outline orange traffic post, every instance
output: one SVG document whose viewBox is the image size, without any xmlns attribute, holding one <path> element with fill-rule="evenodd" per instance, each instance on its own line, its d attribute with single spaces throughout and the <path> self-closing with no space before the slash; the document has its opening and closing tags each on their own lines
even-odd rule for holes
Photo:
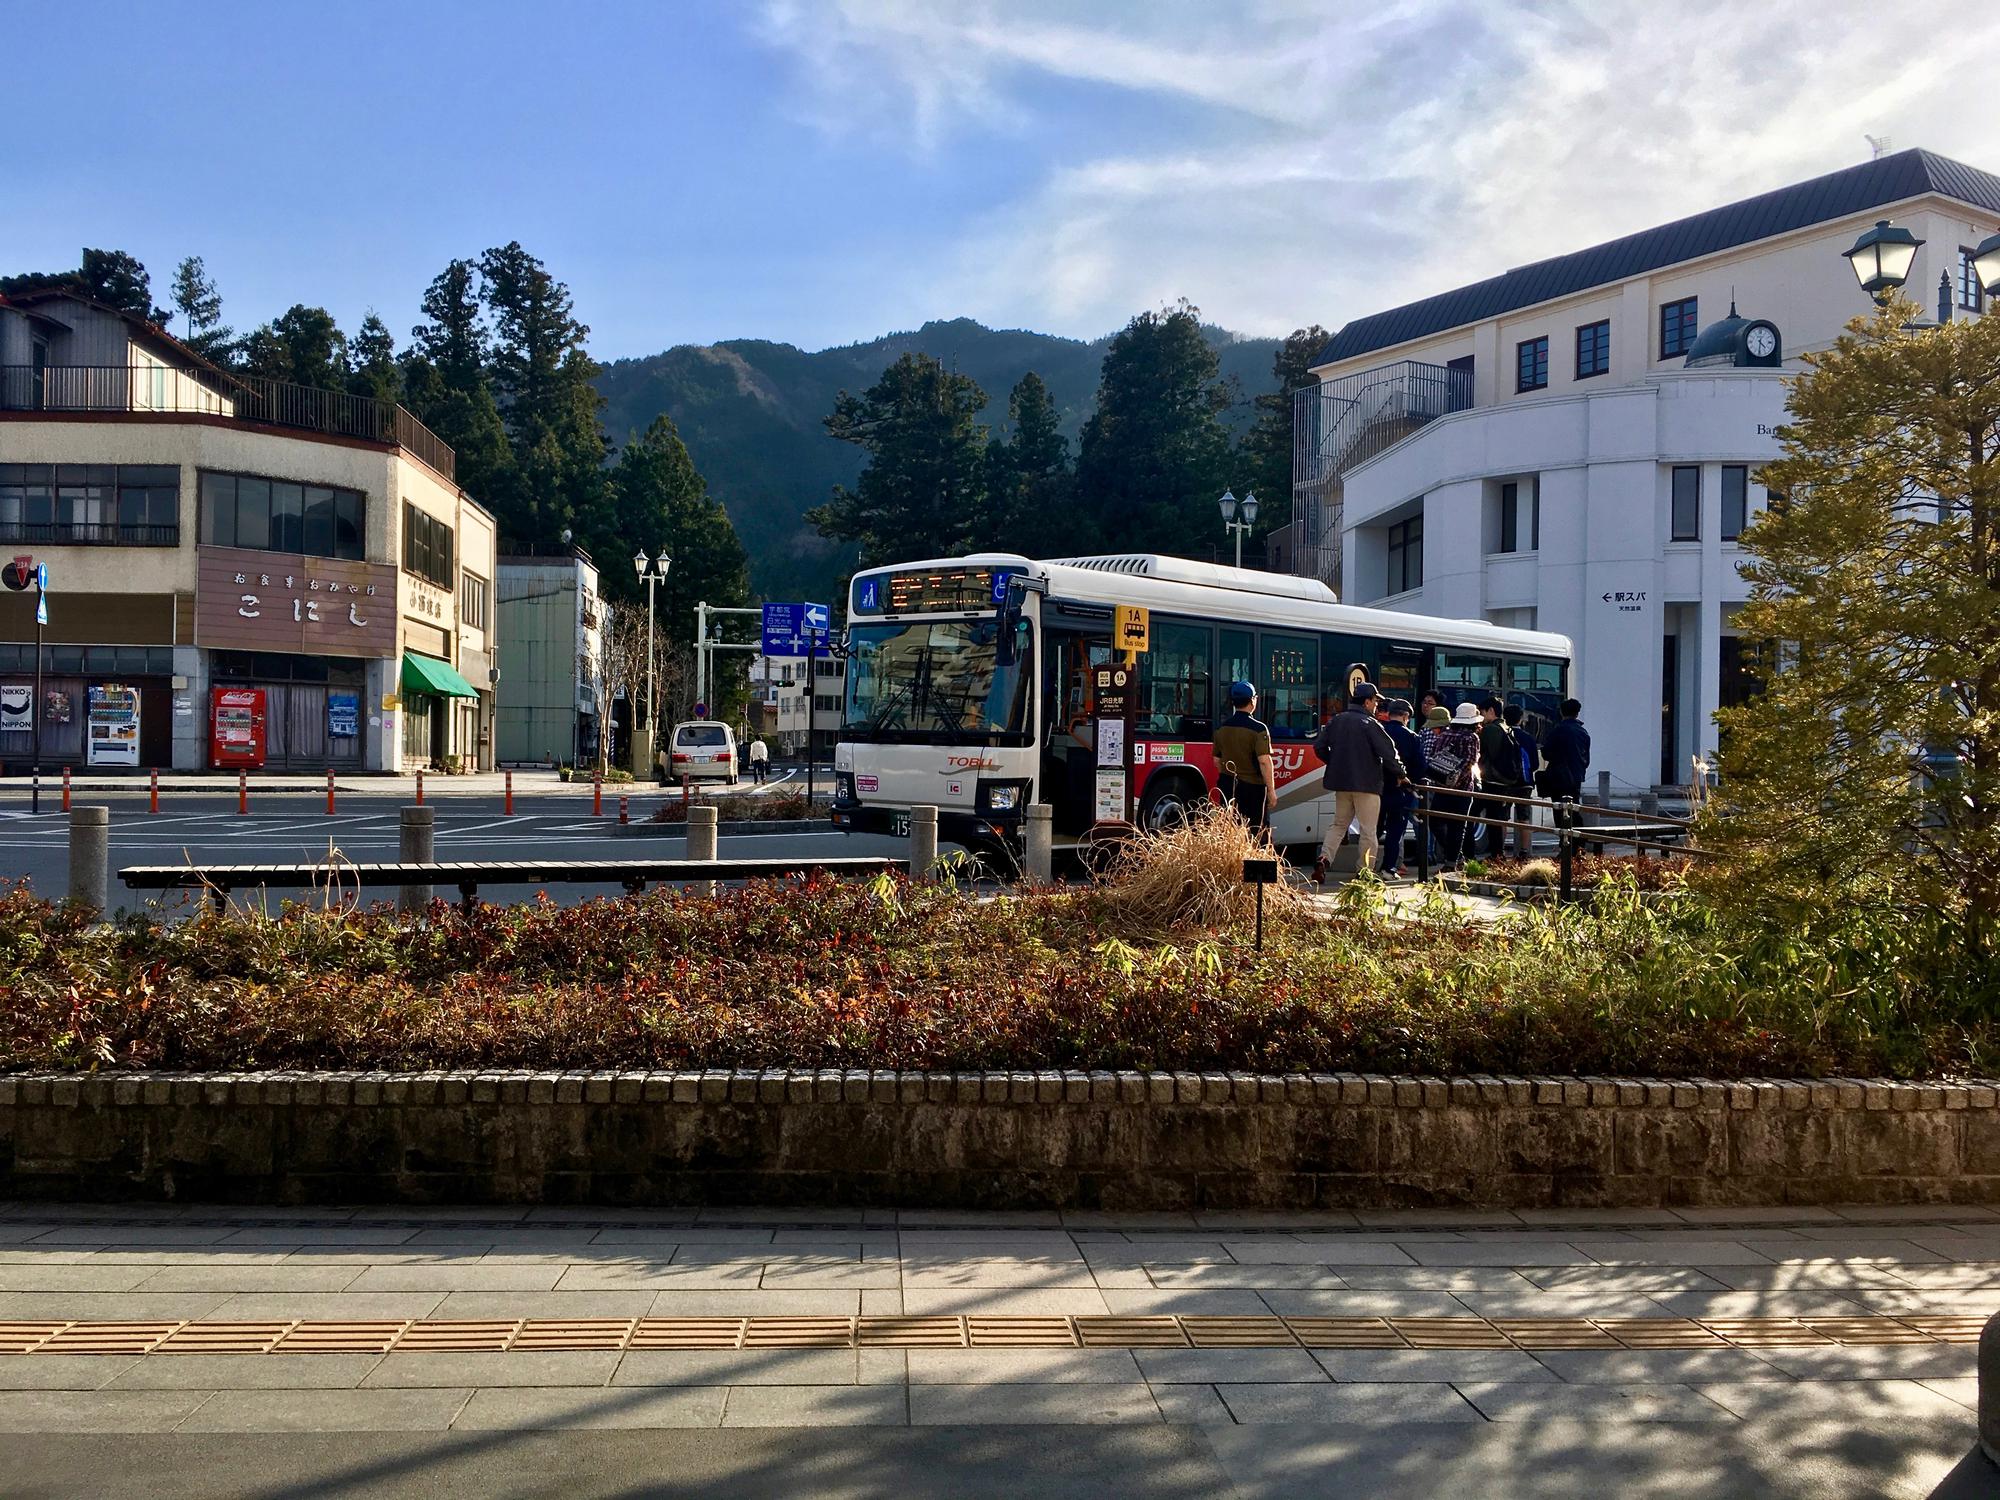
<svg viewBox="0 0 2000 1500">
<path fill-rule="evenodd" d="M 683 806 L 685 812 L 691 805 L 691 778 L 687 776 L 682 777 Z"/>
<path fill-rule="evenodd" d="M 247 770 L 239 770 L 239 798 L 238 815 L 247 815 L 248 811 L 247 786 Z"/>
<path fill-rule="evenodd" d="M 66 813 L 71 810 L 71 768 L 64 767 L 62 777 L 61 809 Z"/>
<path fill-rule="evenodd" d="M 415 803 L 419 806 L 424 805 L 424 773 L 421 767 L 415 771 Z"/>
<path fill-rule="evenodd" d="M 504 816 L 510 816 L 514 815 L 512 776 L 511 770 L 504 773 Z"/>
<path fill-rule="evenodd" d="M 336 807 L 335 773 L 330 767 L 326 775 L 326 812 L 330 816 L 335 815 Z"/>
<path fill-rule="evenodd" d="M 159 813 L 159 783 L 158 772 L 155 768 L 150 774 L 150 799 L 149 812 L 154 815 Z"/>
<path fill-rule="evenodd" d="M 594 773 L 592 778 L 593 794 L 593 817 L 602 816 L 602 780 L 600 774 Z"/>
<path fill-rule="evenodd" d="M 629 813 L 629 796 L 621 794 L 619 801 L 619 810 L 618 823 L 623 824 L 629 824 L 630 820 Z"/>
</svg>

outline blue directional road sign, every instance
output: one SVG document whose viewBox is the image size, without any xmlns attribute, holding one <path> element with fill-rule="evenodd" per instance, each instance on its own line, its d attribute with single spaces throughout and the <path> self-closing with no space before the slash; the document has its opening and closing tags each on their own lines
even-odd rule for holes
<svg viewBox="0 0 2000 1500">
<path fill-rule="evenodd" d="M 808 649 L 825 649 L 830 622 L 830 609 L 826 604 L 804 603 L 766 603 L 762 608 L 762 651 L 768 657 L 802 657 L 808 655 Z"/>
</svg>

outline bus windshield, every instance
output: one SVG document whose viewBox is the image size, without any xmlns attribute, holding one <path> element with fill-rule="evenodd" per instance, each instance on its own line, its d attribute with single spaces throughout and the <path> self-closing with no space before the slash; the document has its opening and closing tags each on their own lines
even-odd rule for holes
<svg viewBox="0 0 2000 1500">
<path fill-rule="evenodd" d="M 859 624 L 850 626 L 845 729 L 860 736 L 981 736 L 1017 732 L 1024 729 L 1028 695 L 1030 626 L 1018 621 L 1011 660 L 1002 663 L 997 619 L 916 620 L 897 623 Z"/>
</svg>

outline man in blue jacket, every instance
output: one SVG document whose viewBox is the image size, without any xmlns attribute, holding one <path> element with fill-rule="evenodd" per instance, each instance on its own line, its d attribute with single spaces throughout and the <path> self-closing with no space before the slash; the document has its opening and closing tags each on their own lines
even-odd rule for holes
<svg viewBox="0 0 2000 1500">
<path fill-rule="evenodd" d="M 1407 779 L 1400 784 L 1392 778 L 1385 778 L 1383 798 L 1385 812 L 1382 855 L 1378 867 L 1386 873 L 1404 874 L 1402 859 L 1405 836 L 1416 810 L 1417 784 L 1424 780 L 1425 766 L 1421 737 L 1408 726 L 1413 707 L 1407 700 L 1396 698 L 1385 702 L 1383 725 L 1407 773 Z"/>
<path fill-rule="evenodd" d="M 1579 799 L 1590 762 L 1590 736 L 1580 720 L 1581 702 L 1571 697 L 1561 704 L 1561 719 L 1549 732 L 1541 747 L 1545 764 L 1541 776 L 1541 790 L 1549 800 Z"/>
</svg>

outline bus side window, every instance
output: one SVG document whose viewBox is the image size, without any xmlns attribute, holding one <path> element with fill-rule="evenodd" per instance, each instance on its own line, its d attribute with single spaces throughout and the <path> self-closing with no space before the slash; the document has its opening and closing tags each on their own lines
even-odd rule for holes
<svg viewBox="0 0 2000 1500">
<path fill-rule="evenodd" d="M 1253 637 L 1249 630 L 1224 628 L 1219 631 L 1219 647 L 1218 666 L 1215 688 L 1216 705 L 1215 716 L 1218 722 L 1233 710 L 1228 697 L 1231 686 L 1238 681 L 1255 681 L 1253 662 Z"/>
</svg>

